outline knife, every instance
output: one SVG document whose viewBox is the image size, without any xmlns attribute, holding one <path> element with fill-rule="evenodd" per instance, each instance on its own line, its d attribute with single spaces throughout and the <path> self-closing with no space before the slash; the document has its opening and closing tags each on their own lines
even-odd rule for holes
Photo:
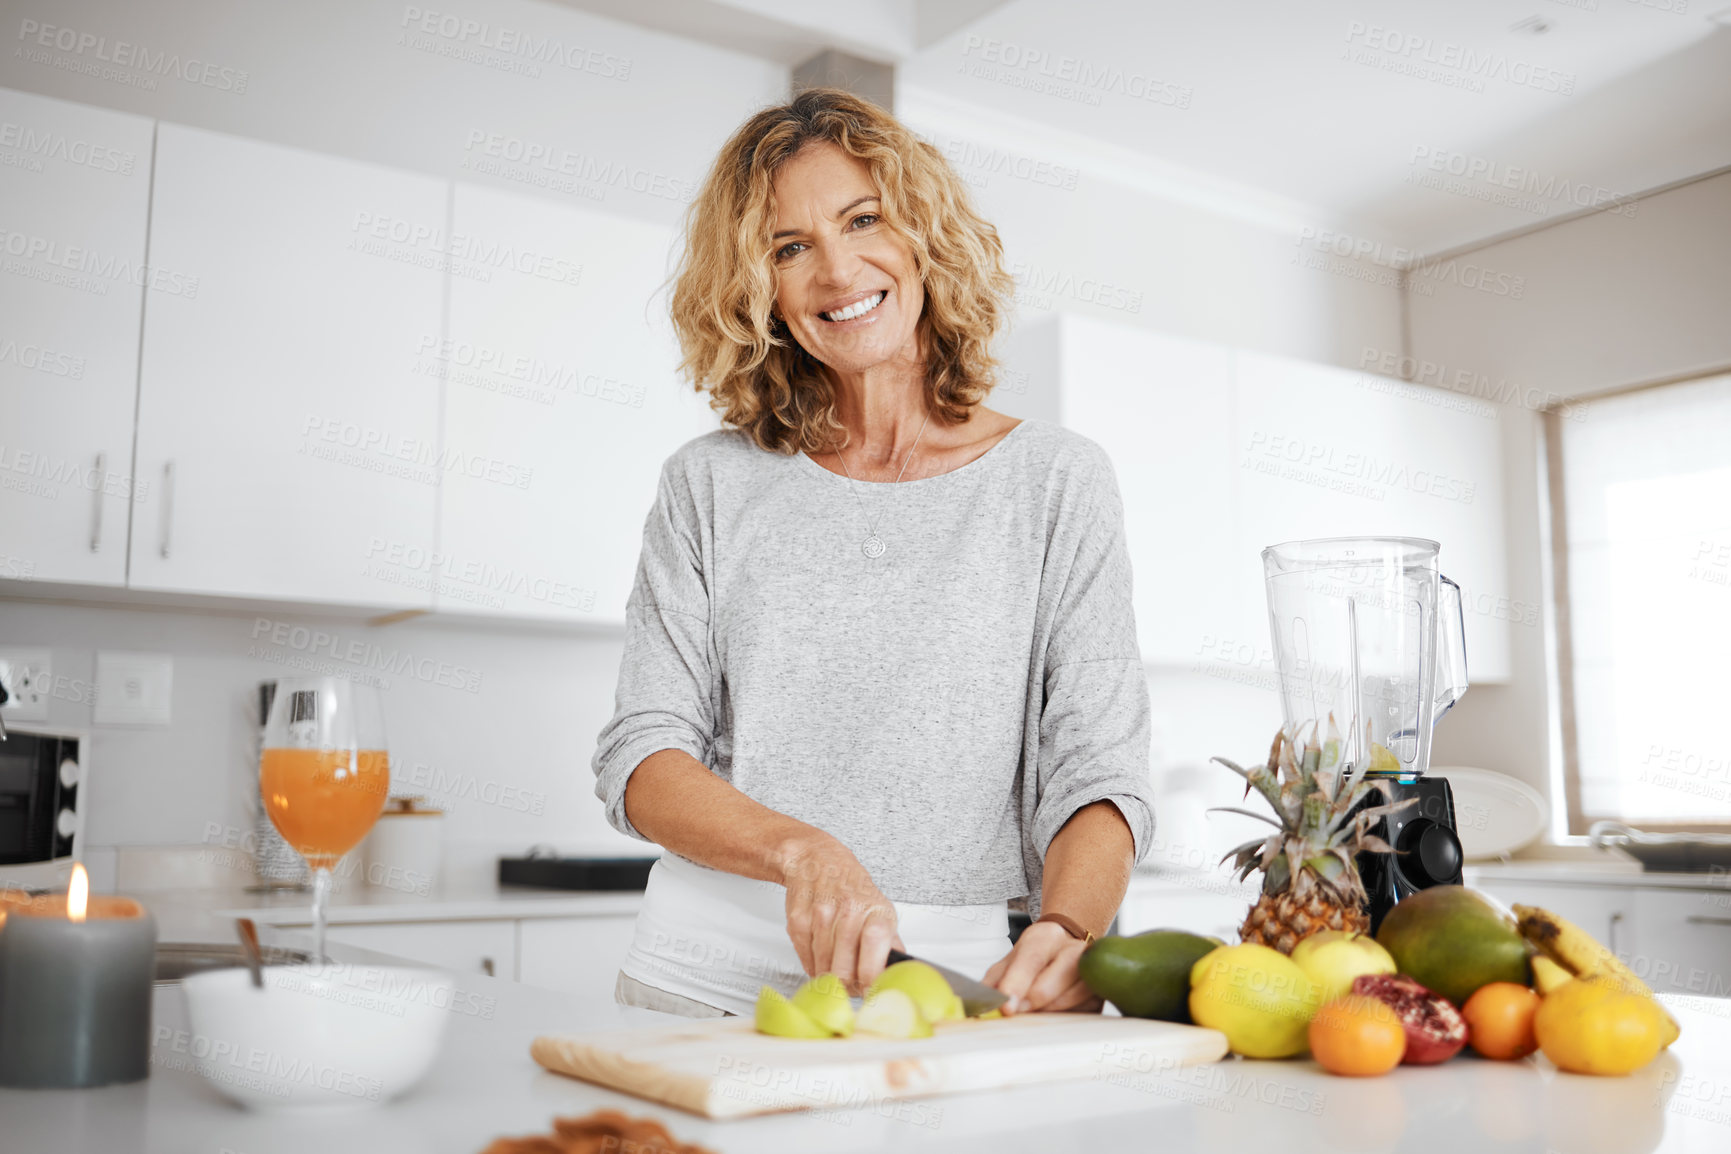
<svg viewBox="0 0 1731 1154">
<path fill-rule="evenodd" d="M 943 966 L 912 957 L 904 952 L 891 948 L 887 960 L 888 964 L 909 961 L 919 961 L 935 970 L 946 980 L 952 991 L 961 998 L 966 1017 L 975 1017 L 999 1008 L 1008 1001 L 1008 996 L 1001 991 Z"/>
</svg>

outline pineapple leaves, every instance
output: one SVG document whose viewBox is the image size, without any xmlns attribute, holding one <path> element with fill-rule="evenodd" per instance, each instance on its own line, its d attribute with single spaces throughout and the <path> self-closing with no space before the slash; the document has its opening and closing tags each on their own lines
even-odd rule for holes
<svg viewBox="0 0 1731 1154">
<path fill-rule="evenodd" d="M 1225 812 L 1237 814 L 1255 819 L 1266 823 L 1278 829 L 1284 829 L 1281 823 L 1264 814 L 1238 807 L 1210 807 L 1207 812 Z"/>
</svg>

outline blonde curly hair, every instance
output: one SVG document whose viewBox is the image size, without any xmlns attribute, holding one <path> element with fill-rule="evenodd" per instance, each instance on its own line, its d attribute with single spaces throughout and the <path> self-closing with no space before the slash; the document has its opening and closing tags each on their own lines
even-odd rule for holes
<svg viewBox="0 0 1731 1154">
<path fill-rule="evenodd" d="M 965 186 L 941 153 L 878 106 L 838 88 L 812 88 L 752 116 L 725 144 L 686 215 L 684 251 L 674 279 L 670 316 L 683 353 L 680 368 L 723 419 L 767 450 L 788 455 L 846 444 L 847 431 L 836 415 L 834 386 L 820 363 L 795 341 L 784 323 L 771 315 L 778 287 L 771 234 L 776 214 L 772 183 L 780 168 L 809 144 L 829 142 L 868 165 L 880 195 L 880 217 L 911 247 L 926 299 L 916 332 L 925 355 L 927 401 L 940 423 L 963 424 L 996 383 L 990 345 L 1013 303 L 1014 282 L 1004 268 L 998 231 L 974 210 Z"/>
</svg>

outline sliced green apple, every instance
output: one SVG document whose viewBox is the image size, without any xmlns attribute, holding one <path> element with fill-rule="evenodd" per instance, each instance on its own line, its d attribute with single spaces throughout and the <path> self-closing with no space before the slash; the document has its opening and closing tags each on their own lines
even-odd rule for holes
<svg viewBox="0 0 1731 1154">
<path fill-rule="evenodd" d="M 777 990 L 765 985 L 761 990 L 756 1004 L 754 1021 L 757 1031 L 779 1037 L 825 1039 L 833 1036 L 830 1031 L 812 1019 L 808 1013 L 793 1004 Z"/>
<path fill-rule="evenodd" d="M 912 997 L 901 989 L 879 989 L 868 995 L 856 1017 L 855 1026 L 858 1032 L 896 1039 L 913 1039 L 932 1037 L 933 1031 L 931 1023 L 922 1013 Z"/>
<path fill-rule="evenodd" d="M 833 1034 L 844 1037 L 851 1035 L 854 1029 L 855 1013 L 845 986 L 836 975 L 827 973 L 811 978 L 792 996 L 791 1005 L 804 1012 L 816 1023 Z"/>
</svg>

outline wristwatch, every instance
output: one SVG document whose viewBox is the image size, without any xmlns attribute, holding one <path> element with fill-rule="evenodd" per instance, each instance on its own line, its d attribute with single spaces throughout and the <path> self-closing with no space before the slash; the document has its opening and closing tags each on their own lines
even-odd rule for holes
<svg viewBox="0 0 1731 1154">
<path fill-rule="evenodd" d="M 1051 922 L 1057 924 L 1073 937 L 1082 941 L 1086 944 L 1090 944 L 1095 940 L 1095 936 L 1073 919 L 1063 914 L 1047 912 L 1041 915 L 1034 924 L 1042 922 Z"/>
</svg>

